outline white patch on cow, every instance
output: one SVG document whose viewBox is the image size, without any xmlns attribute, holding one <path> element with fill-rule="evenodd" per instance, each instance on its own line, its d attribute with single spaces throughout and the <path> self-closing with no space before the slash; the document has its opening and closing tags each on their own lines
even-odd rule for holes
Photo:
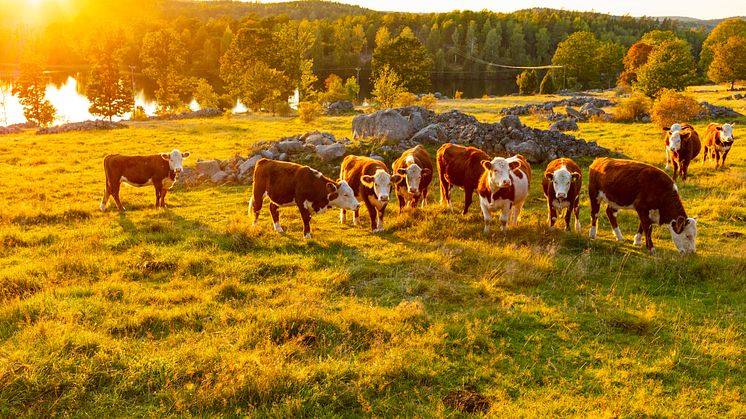
<svg viewBox="0 0 746 419">
<path fill-rule="evenodd" d="M 665 148 L 666 160 L 666 164 L 665 168 L 666 170 L 670 169 L 671 158 L 670 155 L 669 148 L 667 147 Z"/>
<path fill-rule="evenodd" d="M 491 169 L 488 174 L 488 181 L 490 189 L 493 193 L 499 189 L 509 187 L 511 183 L 510 169 L 509 162 L 507 159 L 500 157 L 496 157 L 491 162 Z"/>
<path fill-rule="evenodd" d="M 659 210 L 650 210 L 648 215 L 651 221 L 656 224 L 660 224 L 660 214 Z"/>
<path fill-rule="evenodd" d="M 565 165 L 563 165 L 553 173 L 552 180 L 556 198 L 565 200 L 568 196 L 572 181 L 572 175 Z"/>
<path fill-rule="evenodd" d="M 673 123 L 669 129 L 670 132 L 672 133 L 680 131 L 683 129 L 682 125 L 678 123 Z"/>
<path fill-rule="evenodd" d="M 483 215 L 484 223 L 485 225 L 483 230 L 484 234 L 488 234 L 490 229 L 489 224 L 491 218 L 492 220 L 490 203 L 487 197 L 482 197 L 481 195 L 479 196 L 480 202 L 480 207 L 482 211 Z"/>
<path fill-rule="evenodd" d="M 674 192 L 678 193 L 678 188 L 676 184 L 674 182 L 673 187 Z"/>
<path fill-rule="evenodd" d="M 582 229 L 580 221 L 576 218 L 576 219 L 575 225 L 576 231 L 579 235 L 582 231 Z"/>
<path fill-rule="evenodd" d="M 329 206 L 337 208 L 345 209 L 354 211 L 358 209 L 360 204 L 355 197 L 353 191 L 349 185 L 346 181 L 340 181 L 339 185 L 336 192 L 338 196 L 333 200 L 329 200 Z"/>
<path fill-rule="evenodd" d="M 669 144 L 668 148 L 672 151 L 677 152 L 681 147 L 681 131 L 677 131 L 672 133 L 669 139 Z"/>
<path fill-rule="evenodd" d="M 147 182 L 141 184 L 133 182 L 128 179 L 124 176 L 121 176 L 120 180 L 120 184 L 122 182 L 134 187 L 141 187 L 151 185 L 153 184 L 152 179 L 153 178 L 149 178 Z"/>
<path fill-rule="evenodd" d="M 415 161 L 414 156 L 410 155 L 408 155 L 405 160 L 405 162 L 409 165 L 416 164 Z"/>
<path fill-rule="evenodd" d="M 420 194 L 419 188 L 420 182 L 421 182 L 422 170 L 418 165 L 413 162 L 406 168 L 406 180 L 407 192 L 410 194 Z"/>
<path fill-rule="evenodd" d="M 376 199 L 382 203 L 387 203 L 389 199 L 390 183 L 391 177 L 386 171 L 382 169 L 378 169 L 373 176 L 373 188 Z"/>
<path fill-rule="evenodd" d="M 177 174 L 183 172 L 183 159 L 188 157 L 190 153 L 188 152 L 183 153 L 176 149 L 174 149 L 169 153 L 160 153 L 160 154 L 164 160 L 168 160 L 169 162 L 170 169 L 175 171 Z"/>
<path fill-rule="evenodd" d="M 590 229 L 589 234 L 589 236 L 591 239 L 595 239 L 597 236 L 597 230 L 596 226 L 592 226 Z"/>
<path fill-rule="evenodd" d="M 324 175 L 322 173 L 317 170 L 313 169 L 311 169 L 311 171 L 316 178 L 320 178 Z"/>
<path fill-rule="evenodd" d="M 305 239 L 311 239 L 312 237 L 310 231 L 309 233 L 305 233 L 304 236 Z"/>
<path fill-rule="evenodd" d="M 101 202 L 100 205 L 100 209 L 102 212 L 106 212 L 107 208 L 105 203 L 103 202 Z"/>
<path fill-rule="evenodd" d="M 489 222 L 492 218 L 491 213 L 500 209 L 501 214 L 500 221 L 501 219 L 503 233 L 504 231 L 505 233 L 507 224 L 510 219 L 511 209 L 513 205 L 513 201 L 506 199 L 489 200 L 489 198 L 480 196 L 480 206 L 482 210 L 485 223 L 485 233 L 489 233 Z"/>
<path fill-rule="evenodd" d="M 345 211 L 346 210 L 341 209 L 340 211 L 339 220 L 340 224 L 344 224 L 346 222 Z"/>
<path fill-rule="evenodd" d="M 668 224 L 674 244 L 676 245 L 678 251 L 683 255 L 695 253 L 696 249 L 697 223 L 695 218 L 688 218 L 686 225 L 680 234 L 676 233 L 673 227 L 674 220 Z"/>
<path fill-rule="evenodd" d="M 381 217 L 377 217 L 377 228 L 373 231 L 378 232 L 382 232 L 384 229 L 383 225 L 383 221 Z"/>
<path fill-rule="evenodd" d="M 642 245 L 641 234 L 642 233 L 637 233 L 634 237 L 634 245 L 638 246 Z"/>
<path fill-rule="evenodd" d="M 634 205 L 631 205 L 623 206 L 614 202 L 609 200 L 606 196 L 603 191 L 599 191 L 598 193 L 598 197 L 597 198 L 602 200 L 606 202 L 609 206 L 615 210 L 624 209 L 632 209 Z"/>
<path fill-rule="evenodd" d="M 720 137 L 722 142 L 732 142 L 733 140 L 733 124 L 724 124 L 723 123 Z"/>
<path fill-rule="evenodd" d="M 614 234 L 615 234 L 617 242 L 618 241 L 624 241 L 624 238 L 619 227 L 617 225 L 617 227 L 613 229 Z"/>
<path fill-rule="evenodd" d="M 310 214 L 319 214 L 323 213 L 326 209 L 326 207 L 321 208 L 318 212 L 316 212 L 313 206 L 313 202 L 306 200 L 304 200 L 303 205 L 304 208 L 309 211 Z"/>
<path fill-rule="evenodd" d="M 273 223 L 274 229 L 277 233 L 284 233 L 284 231 L 279 222 L 275 222 L 277 223 Z"/>
</svg>

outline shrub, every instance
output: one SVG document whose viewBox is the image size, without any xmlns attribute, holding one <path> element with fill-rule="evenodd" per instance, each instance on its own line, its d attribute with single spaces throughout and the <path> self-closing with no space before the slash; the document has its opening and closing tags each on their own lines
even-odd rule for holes
<svg viewBox="0 0 746 419">
<path fill-rule="evenodd" d="M 277 115 L 282 116 L 288 116 L 292 113 L 292 109 L 289 104 L 288 101 L 278 101 L 274 106 L 274 111 Z"/>
<path fill-rule="evenodd" d="M 538 78 L 537 73 L 533 70 L 525 70 L 517 76 L 516 82 L 518 86 L 520 94 L 530 95 L 535 93 L 538 87 Z"/>
<path fill-rule="evenodd" d="M 298 106 L 298 111 L 300 119 L 305 123 L 309 123 L 317 119 L 323 112 L 323 107 L 319 103 L 313 102 L 300 102 Z"/>
<path fill-rule="evenodd" d="M 428 94 L 423 96 L 419 99 L 417 104 L 422 107 L 429 110 L 432 110 L 434 106 L 437 101 L 436 97 L 432 94 Z"/>
<path fill-rule="evenodd" d="M 459 90 L 456 90 L 454 93 L 454 99 L 461 99 L 463 95 L 463 92 Z"/>
<path fill-rule="evenodd" d="M 633 94 L 628 98 L 622 101 L 615 107 L 613 112 L 615 121 L 620 122 L 631 122 L 640 120 L 641 118 L 649 113 L 651 105 L 651 100 L 643 94 L 638 92 Z"/>
<path fill-rule="evenodd" d="M 350 100 L 357 100 L 360 90 L 360 86 L 358 82 L 356 77 L 352 76 L 345 81 L 344 87 L 346 91 L 347 95 Z"/>
<path fill-rule="evenodd" d="M 380 108 L 389 108 L 393 106 L 398 96 L 402 93 L 407 91 L 402 86 L 398 76 L 388 65 L 384 65 L 374 82 L 373 89 L 371 93 L 374 99 Z"/>
<path fill-rule="evenodd" d="M 143 121 L 148 119 L 148 117 L 143 107 L 141 106 L 137 106 L 132 114 L 131 119 L 132 120 L 139 121 Z"/>
<path fill-rule="evenodd" d="M 416 95 L 412 93 L 408 92 L 401 92 L 396 96 L 395 103 L 396 107 L 405 107 L 409 106 L 414 105 L 417 99 Z"/>
<path fill-rule="evenodd" d="M 692 97 L 683 93 L 670 89 L 661 89 L 652 108 L 651 115 L 652 122 L 661 127 L 669 127 L 671 124 L 690 121 L 697 116 L 701 109 L 697 101 Z"/>
<path fill-rule="evenodd" d="M 553 77 L 550 72 L 547 72 L 541 82 L 539 89 L 539 93 L 543 95 L 552 94 L 556 92 L 556 87 L 554 82 Z"/>
<path fill-rule="evenodd" d="M 327 91 L 320 95 L 320 102 L 330 104 L 338 101 L 350 99 L 348 91 L 343 83 L 342 78 L 334 74 L 330 74 L 327 78 L 324 83 Z"/>
</svg>

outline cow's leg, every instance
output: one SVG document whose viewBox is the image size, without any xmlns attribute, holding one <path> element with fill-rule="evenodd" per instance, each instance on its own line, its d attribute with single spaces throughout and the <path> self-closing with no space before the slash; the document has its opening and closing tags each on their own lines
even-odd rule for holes
<svg viewBox="0 0 746 419">
<path fill-rule="evenodd" d="M 725 167 L 725 160 L 730 150 L 729 148 L 728 150 L 724 151 L 722 155 L 722 161 L 720 166 L 723 168 Z"/>
<path fill-rule="evenodd" d="M 570 230 L 571 232 L 571 221 L 573 213 L 574 205 L 572 202 L 565 211 L 566 211 L 564 217 L 566 225 L 565 229 L 569 232 Z"/>
<path fill-rule="evenodd" d="M 160 195 L 160 207 L 165 209 L 166 207 L 165 201 L 165 197 L 168 191 L 168 189 L 166 188 L 162 188 Z"/>
<path fill-rule="evenodd" d="M 465 201 L 463 215 L 466 215 L 470 206 L 472 202 L 473 196 L 473 189 L 467 186 L 464 187 Z"/>
<path fill-rule="evenodd" d="M 667 145 L 665 148 L 666 160 L 666 164 L 665 168 L 667 171 L 670 167 L 671 162 L 671 158 L 669 148 Z"/>
<path fill-rule="evenodd" d="M 684 160 L 680 162 L 681 166 L 681 176 L 683 180 L 686 180 L 687 179 L 688 167 L 690 163 L 690 160 Z"/>
<path fill-rule="evenodd" d="M 403 195 L 402 188 L 398 188 L 397 191 L 397 198 L 399 205 L 399 212 L 401 215 L 402 209 L 408 205 L 408 204 Z"/>
<path fill-rule="evenodd" d="M 598 199 L 598 193 L 593 189 L 589 189 L 589 193 L 591 212 L 590 210 L 591 220 L 591 225 L 589 233 L 589 237 L 594 240 L 597 236 L 597 228 L 598 214 L 600 210 L 600 203 Z"/>
<path fill-rule="evenodd" d="M 718 148 L 719 147 L 713 147 L 714 151 L 715 159 L 715 168 L 717 169 L 720 165 L 720 152 Z"/>
<path fill-rule="evenodd" d="M 484 225 L 483 233 L 488 235 L 490 228 L 490 223 L 492 216 L 490 210 L 489 205 L 486 199 L 480 196 L 480 207 L 483 213 Z"/>
<path fill-rule="evenodd" d="M 304 238 L 309 239 L 311 238 L 310 226 L 311 216 L 310 212 L 304 206 L 299 204 L 298 206 L 300 213 L 304 226 Z"/>
<path fill-rule="evenodd" d="M 512 216 L 512 224 L 513 226 L 517 226 L 519 217 L 523 207 L 525 200 L 513 203 L 511 210 Z"/>
<path fill-rule="evenodd" d="M 672 177 L 674 181 L 676 181 L 680 167 L 680 163 L 678 159 L 673 159 L 673 172 Z"/>
<path fill-rule="evenodd" d="M 371 225 L 371 229 L 373 232 L 377 232 L 377 210 L 374 205 L 370 203 L 370 197 L 365 199 L 365 204 L 368 211 Z"/>
<path fill-rule="evenodd" d="M 427 205 L 427 198 L 428 190 L 426 187 L 422 192 L 422 197 L 421 202 L 420 204 L 421 208 L 425 208 Z"/>
<path fill-rule="evenodd" d="M 550 229 L 554 229 L 557 218 L 557 211 L 552 205 L 552 201 L 549 197 L 547 200 L 548 206 L 548 221 Z"/>
<path fill-rule="evenodd" d="M 360 212 L 359 208 L 353 212 L 353 224 L 357 226 L 361 225 L 360 220 L 359 212 Z"/>
<path fill-rule="evenodd" d="M 377 231 L 382 233 L 384 229 L 383 224 L 384 215 L 385 215 L 386 204 L 385 204 L 379 209 L 377 209 L 378 222 L 377 223 Z"/>
<path fill-rule="evenodd" d="M 573 208 L 575 216 L 575 225 L 576 231 L 579 235 L 581 232 L 581 224 L 579 216 L 579 197 L 580 196 L 576 197 L 575 203 Z"/>
<path fill-rule="evenodd" d="M 450 196 L 451 184 L 446 180 L 444 175 L 441 170 L 439 174 L 440 178 L 440 201 L 441 205 L 446 205 L 453 213 L 453 209 Z"/>
<path fill-rule="evenodd" d="M 618 211 L 614 209 L 610 206 L 607 206 L 606 213 L 611 225 L 617 241 L 623 241 L 624 238 L 618 225 L 616 216 Z"/>
<path fill-rule="evenodd" d="M 706 161 L 708 157 L 709 151 L 707 145 L 703 146 L 702 162 L 702 166 L 704 166 Z"/>
<path fill-rule="evenodd" d="M 501 209 L 501 215 L 500 219 L 502 232 L 505 233 L 507 232 L 507 228 L 512 208 L 512 201 L 506 200 Z"/>
<path fill-rule="evenodd" d="M 279 206 L 273 202 L 270 202 L 270 204 L 269 209 L 273 220 L 274 226 L 274 230 L 278 233 L 284 233 L 284 231 L 282 227 L 281 226 L 279 219 Z"/>
<path fill-rule="evenodd" d="M 110 185 L 110 192 L 118 208 L 118 210 L 123 211 L 125 210 L 121 203 L 119 195 L 121 184 L 120 182 L 115 182 Z"/>
<path fill-rule="evenodd" d="M 642 222 L 640 222 L 637 233 L 634 237 L 634 242 L 633 242 L 635 246 L 639 246 L 643 243 L 642 242 L 641 240 L 644 229 L 643 228 Z"/>
<path fill-rule="evenodd" d="M 258 217 L 263 205 L 263 194 L 255 188 L 249 203 L 249 214 L 253 214 L 253 220 L 252 225 L 255 226 L 257 225 Z"/>
<path fill-rule="evenodd" d="M 340 211 L 339 220 L 340 224 L 344 224 L 346 221 L 346 210 L 344 209 L 340 209 Z"/>
<path fill-rule="evenodd" d="M 652 240 L 652 225 L 651 221 L 649 217 L 649 213 L 647 210 L 643 210 L 637 209 L 637 212 L 640 219 L 640 225 L 638 229 L 638 235 L 640 232 L 640 230 L 644 231 L 645 237 L 645 241 L 646 247 L 651 254 L 655 253 L 655 251 Z"/>
<path fill-rule="evenodd" d="M 160 208 L 160 200 L 161 192 L 163 188 L 162 184 L 158 182 L 154 182 L 153 184 L 154 186 L 156 198 L 155 206 L 155 210 Z"/>
<path fill-rule="evenodd" d="M 106 209 L 107 204 L 110 194 L 109 192 L 108 181 L 106 183 L 104 192 L 103 197 L 100 204 L 100 210 L 104 212 L 105 212 L 107 208 Z"/>
</svg>

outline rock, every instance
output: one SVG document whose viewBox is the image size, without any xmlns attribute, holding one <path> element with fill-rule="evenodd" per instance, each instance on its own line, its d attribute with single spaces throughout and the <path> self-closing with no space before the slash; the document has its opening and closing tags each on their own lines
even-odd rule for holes
<svg viewBox="0 0 746 419">
<path fill-rule="evenodd" d="M 224 112 L 219 109 L 213 108 L 207 108 L 196 111 L 191 111 L 183 112 L 178 114 L 174 114 L 159 116 L 151 117 L 148 119 L 172 120 L 185 119 L 204 118 L 208 118 L 222 116 Z"/>
<path fill-rule="evenodd" d="M 265 149 L 260 152 L 261 156 L 269 159 L 276 159 L 278 154 L 274 150 L 270 149 Z"/>
<path fill-rule="evenodd" d="M 410 122 L 412 131 L 417 132 L 424 128 L 425 126 L 425 121 L 420 112 L 413 112 L 408 118 Z"/>
<path fill-rule="evenodd" d="M 220 165 L 220 161 L 216 160 L 206 160 L 204 161 L 197 161 L 196 166 L 197 174 L 203 176 L 210 178 L 215 174 L 221 171 Z"/>
<path fill-rule="evenodd" d="M 394 109 L 386 109 L 367 115 L 358 115 L 352 120 L 353 138 L 364 138 L 373 137 L 393 141 L 401 141 L 409 139 L 415 132 L 409 120 Z"/>
<path fill-rule="evenodd" d="M 509 115 L 502 118 L 500 122 L 502 126 L 509 130 L 520 130 L 523 126 L 522 122 L 521 122 L 519 117 L 515 115 Z"/>
<path fill-rule="evenodd" d="M 128 128 L 128 126 L 121 122 L 113 122 L 101 120 L 90 120 L 86 121 L 65 124 L 58 126 L 41 128 L 35 133 L 39 135 L 51 134 L 74 131 L 103 130 Z"/>
<path fill-rule="evenodd" d="M 215 184 L 221 184 L 225 182 L 225 181 L 229 176 L 229 174 L 223 171 L 219 171 L 215 173 L 210 177 L 211 182 Z"/>
<path fill-rule="evenodd" d="M 550 131 L 575 131 L 579 130 L 577 123 L 574 119 L 564 119 L 555 122 L 549 127 Z"/>
<path fill-rule="evenodd" d="M 298 153 L 303 151 L 303 143 L 298 140 L 289 140 L 287 141 L 281 141 L 276 143 L 276 146 L 280 153 Z"/>
<path fill-rule="evenodd" d="M 286 153 L 280 153 L 277 159 L 281 161 L 288 161 L 288 154 Z"/>
<path fill-rule="evenodd" d="M 544 161 L 546 157 L 546 154 L 543 150 L 541 146 L 532 140 L 529 140 L 515 145 L 507 151 L 511 154 L 520 154 L 524 156 L 530 163 L 540 163 Z"/>
<path fill-rule="evenodd" d="M 566 106 L 565 110 L 566 110 L 567 115 L 577 120 L 584 121 L 586 120 L 585 116 L 570 106 Z"/>
<path fill-rule="evenodd" d="M 649 115 L 645 115 L 640 118 L 640 122 L 645 123 L 650 123 L 651 121 L 651 117 Z"/>
<path fill-rule="evenodd" d="M 327 115 L 339 115 L 354 112 L 354 105 L 351 101 L 343 100 L 341 101 L 334 102 L 328 106 L 327 111 Z"/>
<path fill-rule="evenodd" d="M 410 141 L 421 144 L 441 144 L 446 142 L 447 138 L 446 132 L 442 125 L 438 124 L 430 124 L 417 132 L 410 140 Z"/>
<path fill-rule="evenodd" d="M 315 146 L 323 144 L 326 145 L 335 143 L 336 141 L 335 137 L 330 133 L 321 133 L 317 131 L 315 132 L 309 133 L 301 137 L 302 140 L 305 141 L 305 144 L 310 144 Z"/>
<path fill-rule="evenodd" d="M 385 161 L 383 157 L 378 155 L 372 154 L 369 157 L 372 159 L 378 160 L 382 162 L 384 162 Z"/>
<path fill-rule="evenodd" d="M 244 176 L 248 174 L 253 173 L 253 170 L 257 162 L 263 157 L 260 155 L 255 155 L 245 161 L 238 168 L 240 176 Z"/>
<path fill-rule="evenodd" d="M 731 108 L 723 106 L 719 106 L 713 105 L 707 102 L 700 102 L 701 110 L 697 117 L 700 118 L 706 117 L 721 118 L 738 118 L 744 116 Z"/>
<path fill-rule="evenodd" d="M 320 145 L 316 146 L 316 153 L 319 158 L 322 162 L 328 162 L 335 159 L 342 157 L 346 152 L 346 148 L 343 144 L 335 143 L 336 144 L 324 145 Z"/>
</svg>

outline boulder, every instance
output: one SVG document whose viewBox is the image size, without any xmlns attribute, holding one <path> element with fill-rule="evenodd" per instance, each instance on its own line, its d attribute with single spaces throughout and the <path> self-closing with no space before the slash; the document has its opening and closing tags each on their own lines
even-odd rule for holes
<svg viewBox="0 0 746 419">
<path fill-rule="evenodd" d="M 414 130 L 411 121 L 393 109 L 386 109 L 367 115 L 358 115 L 352 120 L 353 138 L 364 138 L 373 137 L 393 141 L 401 141 L 409 139 L 416 131 Z"/>
<path fill-rule="evenodd" d="M 586 120 L 585 116 L 572 107 L 570 106 L 566 106 L 565 110 L 566 110 L 567 115 L 577 120 L 584 121 Z"/>
<path fill-rule="evenodd" d="M 500 122 L 503 127 L 508 130 L 520 130 L 523 126 L 523 125 L 520 119 L 517 115 L 508 115 L 501 118 Z"/>
<path fill-rule="evenodd" d="M 379 160 L 377 161 L 385 162 L 384 158 L 381 156 L 373 154 L 372 153 L 369 157 L 372 159 Z"/>
<path fill-rule="evenodd" d="M 354 111 L 354 105 L 351 101 L 343 100 L 334 102 L 328 106 L 327 111 L 327 115 L 339 115 L 349 113 Z"/>
<path fill-rule="evenodd" d="M 316 153 L 319 158 L 322 162 L 328 162 L 335 159 L 342 157 L 346 152 L 346 148 L 343 144 L 335 143 L 336 144 L 324 145 L 320 145 L 316 146 Z"/>
<path fill-rule="evenodd" d="M 220 165 L 220 161 L 216 160 L 206 160 L 204 161 L 198 161 L 196 164 L 196 169 L 198 174 L 209 178 L 215 174 L 221 171 Z"/>
<path fill-rule="evenodd" d="M 303 142 L 296 140 L 289 140 L 287 141 L 281 141 L 276 144 L 277 148 L 280 153 L 298 153 L 303 151 Z"/>
<path fill-rule="evenodd" d="M 279 153 L 275 152 L 271 147 L 270 149 L 266 149 L 261 151 L 260 153 L 262 156 L 263 157 L 270 159 L 276 159 Z"/>
<path fill-rule="evenodd" d="M 523 142 L 512 145 L 507 151 L 511 154 L 520 154 L 524 156 L 530 163 L 539 163 L 543 162 L 546 158 L 546 154 L 540 145 L 532 140 L 527 141 Z"/>
<path fill-rule="evenodd" d="M 229 176 L 229 174 L 223 171 L 219 171 L 215 173 L 210 177 L 211 182 L 215 184 L 221 184 L 225 182 Z"/>
<path fill-rule="evenodd" d="M 251 174 L 253 174 L 253 170 L 257 162 L 263 157 L 260 155 L 256 155 L 243 162 L 238 169 L 240 176 L 245 176 Z"/>
<path fill-rule="evenodd" d="M 318 145 L 325 145 L 332 144 L 336 142 L 335 138 L 332 134 L 328 133 L 313 132 L 301 137 L 305 142 L 306 144 L 310 144 L 315 146 Z"/>
<path fill-rule="evenodd" d="M 416 133 L 410 140 L 410 141 L 422 144 L 441 144 L 447 141 L 447 135 L 445 130 L 442 125 L 437 123 L 435 124 L 431 124 L 423 128 Z"/>
<path fill-rule="evenodd" d="M 579 130 L 577 123 L 574 119 L 565 119 L 554 122 L 550 127 L 550 131 L 559 131 L 563 132 L 568 131 L 575 131 Z"/>
</svg>

